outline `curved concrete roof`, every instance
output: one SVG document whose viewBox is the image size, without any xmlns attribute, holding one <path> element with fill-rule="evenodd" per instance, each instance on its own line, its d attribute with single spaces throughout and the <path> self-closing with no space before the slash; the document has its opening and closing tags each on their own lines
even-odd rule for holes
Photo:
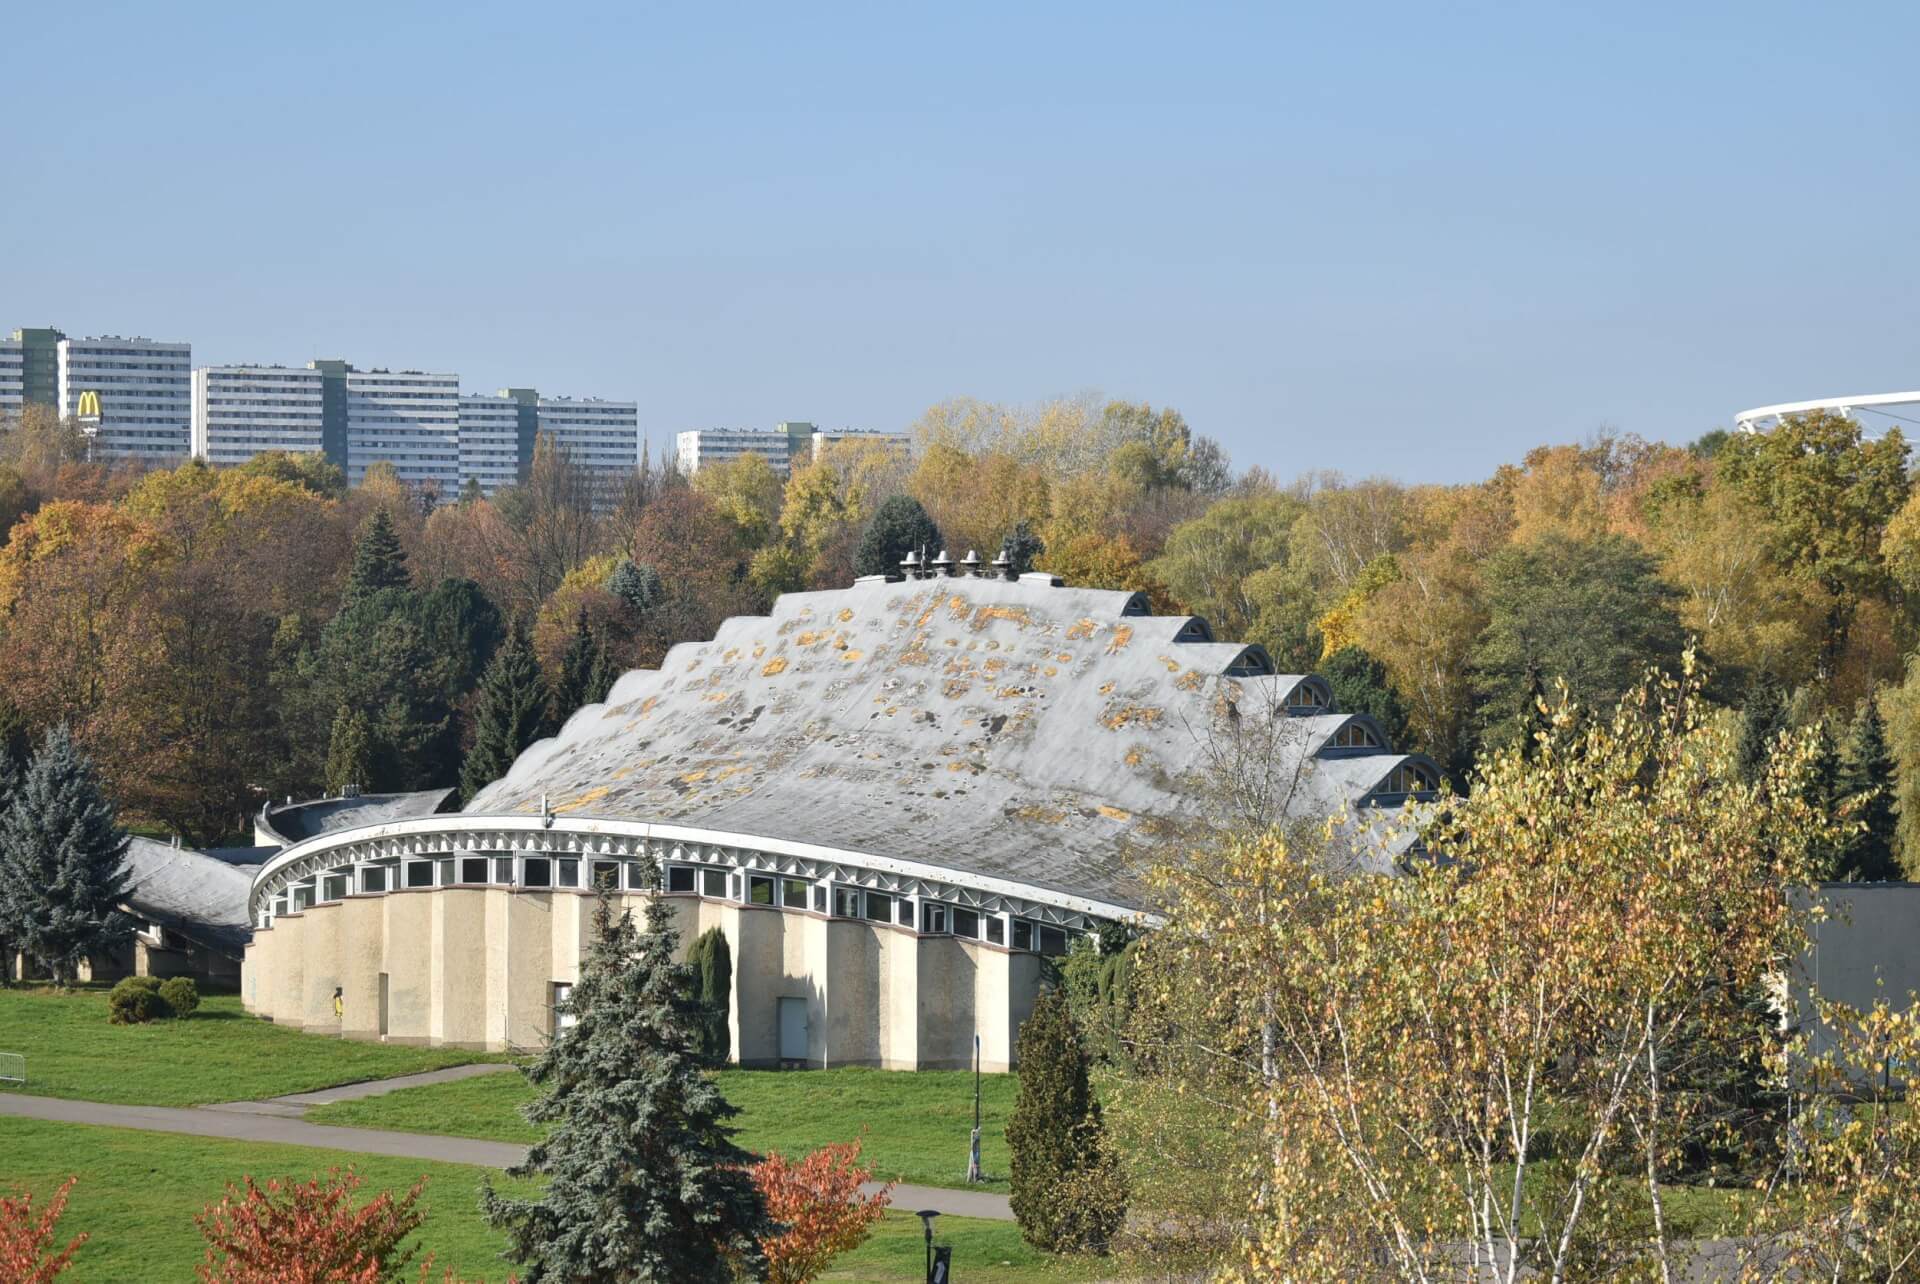
<svg viewBox="0 0 1920 1284">
<path fill-rule="evenodd" d="M 257 836 L 279 838 L 284 846 L 334 831 L 435 814 L 455 791 L 450 788 L 391 794 L 367 794 L 264 806 L 256 822 Z"/>
<path fill-rule="evenodd" d="M 908 859 L 1082 896 L 1138 905 L 1129 846 L 1196 818 L 1211 745 L 1240 709 L 1325 684 L 1298 676 L 1276 676 L 1261 649 L 1215 642 L 1202 620 L 1150 616 L 1140 594 L 1058 587 L 1046 575 L 1012 581 L 973 578 L 858 582 L 846 589 L 783 595 L 769 616 L 729 618 L 712 641 L 676 645 L 658 670 L 628 672 L 603 704 L 579 710 L 558 735 L 529 747 L 506 776 L 471 799 L 468 814 L 536 814 L 544 796 L 556 813 L 676 824 Z M 1407 756 L 1325 745 L 1345 717 L 1299 717 L 1280 752 L 1298 770 L 1291 811 L 1320 815 L 1367 798 Z"/>
<path fill-rule="evenodd" d="M 239 958 L 252 934 L 247 901 L 254 867 L 235 864 L 189 848 L 175 847 L 145 838 L 132 837 L 124 866 L 129 885 L 122 902 L 128 910 L 231 957 Z"/>
</svg>

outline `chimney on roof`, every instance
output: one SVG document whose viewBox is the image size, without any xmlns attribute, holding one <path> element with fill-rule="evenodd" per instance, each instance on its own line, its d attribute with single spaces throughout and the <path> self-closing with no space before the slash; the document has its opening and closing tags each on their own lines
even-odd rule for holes
<svg viewBox="0 0 1920 1284">
<path fill-rule="evenodd" d="M 981 563 L 977 553 L 970 548 L 960 564 L 962 573 L 970 577 L 976 577 L 980 574 Z"/>
<path fill-rule="evenodd" d="M 1012 562 L 1004 545 L 992 563 L 992 567 L 1002 578 L 1010 580 L 1016 578 L 1012 573 Z"/>
<path fill-rule="evenodd" d="M 930 569 L 935 575 L 943 577 L 951 577 L 954 572 L 954 564 L 946 549 L 942 548 L 937 556 L 930 564 Z"/>
</svg>

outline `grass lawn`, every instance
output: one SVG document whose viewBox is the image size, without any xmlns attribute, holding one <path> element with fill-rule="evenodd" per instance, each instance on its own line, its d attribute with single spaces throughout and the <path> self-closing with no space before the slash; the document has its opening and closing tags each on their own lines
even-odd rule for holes
<svg viewBox="0 0 1920 1284">
<path fill-rule="evenodd" d="M 208 995 L 192 1018 L 132 1026 L 110 1026 L 104 987 L 64 993 L 0 988 L 0 1051 L 26 1054 L 29 1094 L 146 1105 L 181 1106 L 266 1097 L 490 1059 L 487 1055 L 448 1049 L 414 1048 L 307 1035 L 245 1014 L 237 995 Z M 9 1083 L 0 1090 L 22 1090 Z"/>
<path fill-rule="evenodd" d="M 430 1208 L 419 1239 L 441 1266 L 453 1266 L 463 1279 L 503 1280 L 508 1270 L 497 1256 L 505 1242 L 482 1219 L 476 1202 L 483 1169 L 282 1146 L 270 1146 L 0 1117 L 0 1190 L 23 1184 L 44 1195 L 71 1173 L 80 1177 L 60 1229 L 64 1239 L 85 1230 L 93 1236 L 75 1259 L 76 1280 L 187 1280 L 202 1257 L 202 1243 L 192 1217 L 243 1174 L 306 1176 L 330 1167 L 354 1165 L 367 1181 L 363 1191 L 404 1189 L 423 1173 L 431 1179 L 423 1202 Z M 1042 1281 L 1098 1279 L 1098 1265 L 1045 1257 L 1023 1246 L 1013 1225 L 944 1217 L 939 1224 L 940 1241 L 954 1246 L 956 1276 L 973 1284 L 1038 1284 Z M 919 1280 L 923 1255 L 920 1226 L 907 1210 L 890 1215 L 867 1244 L 838 1262 L 824 1279 L 852 1284 Z"/>
<path fill-rule="evenodd" d="M 850 1068 L 819 1071 L 721 1071 L 717 1077 L 725 1097 L 743 1111 L 735 1121 L 742 1145 L 760 1154 L 773 1149 L 793 1156 L 866 1133 L 863 1156 L 883 1176 L 934 1186 L 963 1186 L 972 1117 L 973 1076 L 967 1072 L 895 1072 Z M 507 1141 L 532 1141 L 538 1134 L 518 1113 L 532 1094 L 519 1074 L 499 1074 L 399 1091 L 379 1097 L 315 1108 L 305 1117 L 316 1123 L 468 1136 Z M 1008 1165 L 1003 1128 L 1013 1106 L 1017 1080 L 1005 1074 L 982 1076 L 983 1169 L 990 1179 L 982 1188 L 1005 1192 Z"/>
</svg>

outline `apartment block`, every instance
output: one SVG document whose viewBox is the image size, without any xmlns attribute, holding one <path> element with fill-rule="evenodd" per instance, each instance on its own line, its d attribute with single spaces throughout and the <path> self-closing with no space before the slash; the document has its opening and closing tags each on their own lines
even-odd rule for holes
<svg viewBox="0 0 1920 1284">
<path fill-rule="evenodd" d="M 81 417 L 97 458 L 132 459 L 165 465 L 179 462 L 189 455 L 191 432 L 191 349 L 188 343 L 165 343 L 137 337 L 103 336 L 79 339 L 63 338 L 57 342 L 58 409 L 63 417 Z M 82 398 L 86 398 L 90 414 L 81 416 Z M 97 401 L 97 416 L 90 412 Z"/>
<path fill-rule="evenodd" d="M 548 436 L 576 466 L 589 473 L 603 492 L 609 493 L 637 469 L 640 444 L 636 403 L 607 401 L 594 398 L 540 397 L 535 404 L 537 431 Z"/>
<path fill-rule="evenodd" d="M 24 403 L 24 353 L 22 343 L 17 339 L 0 339 L 0 418 L 13 418 L 21 413 Z"/>
<path fill-rule="evenodd" d="M 192 454 L 218 466 L 242 465 L 262 452 L 320 453 L 324 451 L 324 376 L 314 368 L 239 365 L 198 368 L 192 372 Z"/>
<path fill-rule="evenodd" d="M 523 477 L 525 454 L 522 443 L 522 419 L 532 417 L 521 400 L 504 391 L 498 395 L 464 395 L 460 398 L 458 428 L 461 487 L 474 483 L 489 498 L 501 488 L 516 484 Z"/>
</svg>

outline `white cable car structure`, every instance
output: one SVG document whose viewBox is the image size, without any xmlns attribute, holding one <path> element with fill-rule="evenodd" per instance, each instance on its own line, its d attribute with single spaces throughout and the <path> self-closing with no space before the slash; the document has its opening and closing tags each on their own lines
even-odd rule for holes
<svg viewBox="0 0 1920 1284">
<path fill-rule="evenodd" d="M 1909 424 L 1920 424 L 1920 417 L 1897 414 L 1882 408 L 1912 406 L 1920 415 L 1920 391 L 1833 397 L 1763 406 L 1739 412 L 1735 417 L 1735 429 L 1745 432 L 1757 432 L 1778 426 L 1783 419 L 1819 411 L 1832 411 L 1851 419 L 1858 410 Z"/>
</svg>

